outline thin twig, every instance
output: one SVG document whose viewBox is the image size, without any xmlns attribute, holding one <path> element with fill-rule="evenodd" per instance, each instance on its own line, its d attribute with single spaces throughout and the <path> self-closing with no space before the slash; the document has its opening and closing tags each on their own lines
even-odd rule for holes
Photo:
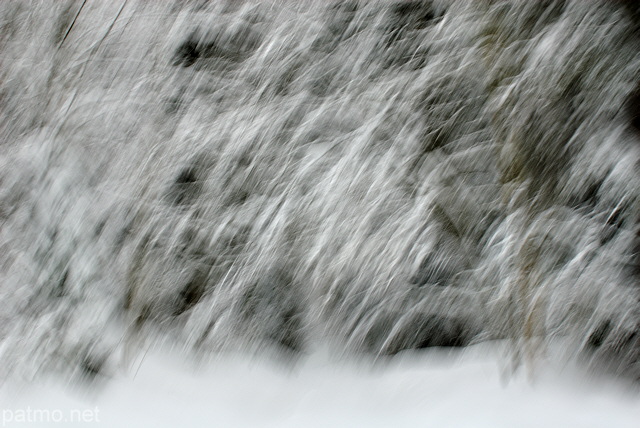
<svg viewBox="0 0 640 428">
<path fill-rule="evenodd" d="M 83 1 L 74 18 L 69 26 L 66 31 L 64 36 L 58 46 L 58 49 L 60 49 L 71 31 L 78 17 L 86 3 L 87 0 L 83 0 Z"/>
</svg>

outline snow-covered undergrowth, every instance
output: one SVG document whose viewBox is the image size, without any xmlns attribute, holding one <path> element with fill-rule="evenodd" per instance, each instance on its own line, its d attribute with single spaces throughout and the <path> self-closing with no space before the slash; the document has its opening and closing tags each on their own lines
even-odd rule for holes
<svg viewBox="0 0 640 428">
<path fill-rule="evenodd" d="M 510 339 L 515 361 L 539 359 L 549 338 L 564 337 L 570 352 L 640 377 L 640 294 L 637 226 L 639 207 L 640 18 L 633 1 L 558 0 L 540 1 L 196 1 L 8 0 L 0 2 L 0 318 L 2 376 L 55 370 L 92 376 L 122 352 L 131 360 L 152 341 L 167 341 L 203 355 L 229 348 L 255 352 L 275 344 L 293 355 L 322 340 L 347 353 L 394 354 L 406 348 L 466 345 L 492 339 Z"/>
</svg>

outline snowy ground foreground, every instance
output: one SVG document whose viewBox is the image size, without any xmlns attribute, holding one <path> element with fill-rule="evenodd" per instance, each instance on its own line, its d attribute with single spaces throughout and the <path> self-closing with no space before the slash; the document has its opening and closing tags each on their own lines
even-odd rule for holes
<svg viewBox="0 0 640 428">
<path fill-rule="evenodd" d="M 127 375 L 117 374 L 98 391 L 87 392 L 84 388 L 63 386 L 56 382 L 21 389 L 16 395 L 16 387 L 3 386 L 0 395 L 4 409 L 58 409 L 65 418 L 75 409 L 91 410 L 101 427 L 174 427 L 178 426 L 253 427 L 510 427 L 625 427 L 636 428 L 640 419 L 640 395 L 609 379 L 589 379 L 578 368 L 554 366 L 545 362 L 531 383 L 522 371 L 506 380 L 503 375 L 504 361 L 496 346 L 483 344 L 456 353 L 456 359 L 443 350 L 407 353 L 384 364 L 370 364 L 333 361 L 318 351 L 293 367 L 272 361 L 226 356 L 196 369 L 168 352 L 149 351 L 142 364 Z M 5 420 L 4 426 L 26 425 Z M 47 426 L 45 422 L 32 425 Z"/>
</svg>

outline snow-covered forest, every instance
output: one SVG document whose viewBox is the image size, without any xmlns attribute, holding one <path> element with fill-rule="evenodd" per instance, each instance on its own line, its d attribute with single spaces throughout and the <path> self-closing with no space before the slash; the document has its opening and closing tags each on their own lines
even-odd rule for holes
<svg viewBox="0 0 640 428">
<path fill-rule="evenodd" d="M 635 0 L 395 0 L 391 1 L 91 0 L 2 0 L 0 10 L 0 379 L 34 379 L 54 373 L 70 379 L 93 379 L 120 367 L 132 367 L 150 347 L 169 347 L 201 361 L 226 352 L 277 355 L 292 363 L 321 346 L 337 357 L 385 359 L 414 348 L 463 347 L 496 341 L 508 345 L 507 371 L 544 364 L 548 355 L 582 364 L 589 372 L 638 381 L 640 374 L 640 8 Z M 552 343 L 562 343 L 562 352 L 548 352 Z"/>
</svg>

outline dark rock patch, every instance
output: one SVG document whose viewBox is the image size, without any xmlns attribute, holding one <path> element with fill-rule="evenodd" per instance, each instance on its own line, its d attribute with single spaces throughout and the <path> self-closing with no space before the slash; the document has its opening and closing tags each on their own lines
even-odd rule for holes
<svg viewBox="0 0 640 428">
<path fill-rule="evenodd" d="M 187 204 L 193 201 L 197 196 L 201 186 L 196 168 L 191 167 L 187 167 L 180 171 L 178 175 L 175 179 L 171 190 L 172 200 L 174 204 L 179 205 Z"/>
<path fill-rule="evenodd" d="M 632 260 L 630 268 L 630 273 L 635 282 L 634 286 L 640 289 L 640 227 L 636 223 L 636 232 L 632 246 Z"/>
<path fill-rule="evenodd" d="M 80 367 L 82 371 L 82 376 L 84 380 L 91 381 L 95 380 L 102 372 L 106 359 L 105 355 L 100 355 L 88 354 L 83 358 L 81 362 Z"/>
<path fill-rule="evenodd" d="M 188 38 L 179 45 L 174 54 L 173 65 L 187 67 L 206 60 L 208 65 L 216 65 L 229 66 L 246 60 L 262 43 L 262 37 L 260 33 L 252 28 L 250 24 L 245 21 L 233 27 L 216 29 L 201 35 L 197 32 L 193 32 Z"/>
<path fill-rule="evenodd" d="M 389 338 L 392 333 L 394 325 L 399 317 L 399 314 L 388 312 L 379 312 L 372 315 L 373 319 L 368 320 L 368 327 L 364 336 L 362 344 L 364 351 L 378 353 L 384 346 L 385 341 Z M 363 322 L 364 318 L 363 316 L 357 321 Z"/>
<path fill-rule="evenodd" d="M 635 131 L 640 133 L 640 87 L 629 97 L 627 104 L 627 113 L 629 120 L 631 126 Z"/>
<path fill-rule="evenodd" d="M 419 267 L 410 280 L 411 283 L 419 287 L 429 285 L 444 286 L 451 285 L 453 277 L 460 272 L 459 268 L 454 261 L 445 257 L 439 257 L 433 254 L 430 254 L 424 258 Z"/>
<path fill-rule="evenodd" d="M 379 29 L 381 35 L 376 47 L 372 53 L 372 60 L 379 61 L 383 69 L 405 67 L 416 70 L 426 66 L 430 52 L 428 47 L 424 42 L 425 30 L 438 20 L 442 15 L 444 11 L 436 10 L 431 1 L 425 0 L 390 2 L 383 10 L 382 23 Z"/>
<path fill-rule="evenodd" d="M 195 63 L 200 57 L 200 47 L 198 46 L 198 42 L 193 38 L 196 36 L 189 36 L 191 37 L 181 43 L 174 53 L 174 58 L 173 65 L 178 66 L 189 67 Z"/>
<path fill-rule="evenodd" d="M 416 337 L 416 348 L 419 349 L 431 347 L 460 347 L 464 346 L 468 343 L 468 339 L 464 323 L 457 319 L 447 317 L 429 316 L 420 320 L 418 331 Z"/>
<path fill-rule="evenodd" d="M 600 199 L 599 196 L 600 189 L 602 188 L 603 182 L 602 180 L 589 183 L 584 189 L 584 190 L 573 195 L 571 195 L 568 205 L 574 208 L 580 208 L 584 207 L 590 209 L 592 209 L 596 207 Z"/>
<path fill-rule="evenodd" d="M 240 301 L 240 311 L 242 319 L 247 323 L 258 325 L 264 338 L 277 344 L 290 351 L 300 351 L 304 348 L 303 311 L 299 294 L 293 276 L 283 268 L 272 268 L 254 282 L 246 291 Z"/>
<path fill-rule="evenodd" d="M 352 23 L 359 8 L 359 5 L 357 1 L 344 1 L 331 6 L 329 13 L 329 20 L 327 26 L 328 31 L 337 36 L 341 37 L 345 35 L 350 24 Z"/>
<path fill-rule="evenodd" d="M 302 315 L 296 308 L 291 308 L 282 314 L 279 321 L 280 327 L 270 332 L 269 337 L 270 339 L 287 350 L 295 352 L 299 352 L 303 350 L 304 346 L 304 341 Z"/>
<path fill-rule="evenodd" d="M 193 276 L 182 288 L 179 292 L 175 303 L 173 315 L 178 316 L 186 312 L 197 304 L 203 297 L 207 288 L 208 278 L 206 272 L 200 270 L 195 272 Z"/>
<path fill-rule="evenodd" d="M 612 324 L 610 320 L 606 320 L 598 325 L 588 336 L 587 344 L 591 347 L 595 348 L 599 348 L 605 341 L 612 329 Z"/>
<path fill-rule="evenodd" d="M 388 36 L 388 42 L 391 44 L 401 39 L 413 30 L 419 30 L 427 28 L 438 15 L 437 14 L 431 2 L 426 0 L 408 0 L 394 3 L 390 6 L 387 23 L 385 29 Z"/>
<path fill-rule="evenodd" d="M 100 382 L 106 379 L 108 368 L 108 361 L 110 353 L 105 347 L 92 343 L 84 346 L 80 345 L 76 348 L 74 356 L 78 359 L 77 373 L 77 379 L 86 385 L 94 387 Z"/>
<path fill-rule="evenodd" d="M 603 245 L 612 240 L 625 225 L 625 219 L 623 215 L 623 208 L 617 208 L 609 215 L 603 228 L 600 234 L 600 243 Z"/>
<path fill-rule="evenodd" d="M 423 313 L 418 313 L 411 318 L 397 333 L 383 350 L 383 353 L 391 355 L 407 349 L 421 349 L 433 347 L 461 347 L 465 346 L 470 342 L 471 334 L 467 325 L 463 320 L 445 315 L 439 315 Z"/>
<path fill-rule="evenodd" d="M 344 1 L 332 5 L 328 8 L 325 28 L 313 42 L 312 47 L 313 51 L 330 52 L 336 49 L 340 42 L 349 38 L 355 33 L 355 29 L 351 25 L 359 8 L 358 1 Z"/>
<path fill-rule="evenodd" d="M 634 32 L 636 36 L 640 36 L 640 3 L 636 0 L 619 0 L 623 7 L 626 14 L 632 23 Z"/>
<path fill-rule="evenodd" d="M 69 269 L 68 267 L 63 270 L 61 275 L 59 279 L 56 283 L 55 289 L 54 289 L 52 297 L 63 297 L 67 294 L 67 290 L 69 278 Z"/>
<path fill-rule="evenodd" d="M 175 205 L 188 205 L 193 203 L 197 199 L 201 192 L 209 170 L 210 163 L 205 155 L 197 156 L 181 169 L 172 181 L 167 192 L 167 197 L 170 202 Z"/>
</svg>

